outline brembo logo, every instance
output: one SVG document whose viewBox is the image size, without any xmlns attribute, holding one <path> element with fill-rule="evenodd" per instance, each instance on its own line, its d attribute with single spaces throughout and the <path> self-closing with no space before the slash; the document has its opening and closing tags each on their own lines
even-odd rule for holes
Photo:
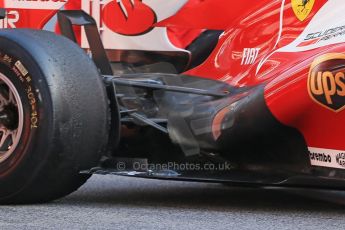
<svg viewBox="0 0 345 230">
<path fill-rule="evenodd" d="M 345 54 L 336 53 L 332 53 L 321 56 L 314 60 L 311 66 L 308 79 L 308 87 L 309 93 L 312 99 L 316 102 L 324 107 L 336 112 L 338 112 L 345 108 Z"/>
<path fill-rule="evenodd" d="M 143 0 L 114 0 L 109 3 L 104 7 L 102 12 L 105 25 L 110 29 L 115 32 L 119 34 L 130 36 L 145 34 L 153 29 L 153 24 L 157 22 L 157 18 L 155 12 L 148 6 L 141 1 Z"/>
<path fill-rule="evenodd" d="M 322 153 L 318 153 L 310 152 L 310 159 L 314 161 L 324 162 L 328 163 L 332 163 L 332 159 L 330 155 L 328 154 Z"/>
</svg>

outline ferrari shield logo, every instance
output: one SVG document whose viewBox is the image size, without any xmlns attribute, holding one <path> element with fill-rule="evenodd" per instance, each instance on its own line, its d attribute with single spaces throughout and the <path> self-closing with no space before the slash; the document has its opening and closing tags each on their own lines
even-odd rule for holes
<svg viewBox="0 0 345 230">
<path fill-rule="evenodd" d="M 316 0 L 291 0 L 292 8 L 296 16 L 300 21 L 304 21 L 307 18 L 311 11 L 314 5 L 315 1 Z"/>
<path fill-rule="evenodd" d="M 345 54 L 339 53 L 330 53 L 321 56 L 315 59 L 312 64 L 310 70 L 308 80 L 308 88 L 309 94 L 313 101 L 314 101 L 320 105 L 335 112 L 341 112 L 345 107 Z"/>
</svg>

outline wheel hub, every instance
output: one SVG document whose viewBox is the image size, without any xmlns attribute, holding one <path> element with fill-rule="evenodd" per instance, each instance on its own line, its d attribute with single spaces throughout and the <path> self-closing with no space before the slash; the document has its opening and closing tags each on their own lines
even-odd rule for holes
<svg viewBox="0 0 345 230">
<path fill-rule="evenodd" d="M 23 128 L 23 109 L 21 100 L 17 90 L 11 81 L 4 75 L 0 72 L 0 163 L 1 163 L 10 157 L 13 153 L 19 143 Z"/>
<path fill-rule="evenodd" d="M 2 110 L 1 112 L 0 110 L 0 124 L 1 124 L 6 128 L 10 130 L 14 130 L 18 128 L 18 112 L 17 108 L 13 105 L 10 105 Z"/>
</svg>

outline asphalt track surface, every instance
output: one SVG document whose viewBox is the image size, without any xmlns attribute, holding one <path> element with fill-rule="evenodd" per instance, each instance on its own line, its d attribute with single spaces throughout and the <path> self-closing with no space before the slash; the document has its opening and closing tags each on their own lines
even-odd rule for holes
<svg viewBox="0 0 345 230">
<path fill-rule="evenodd" d="M 121 229 L 214 229 L 311 229 L 321 229 L 325 230 L 336 229 L 345 229 L 345 206 L 307 198 L 280 191 L 243 188 L 234 188 L 216 184 L 165 181 L 138 179 L 114 176 L 94 176 L 79 190 L 66 198 L 47 204 L 11 206 L 0 206 L 0 229 Z"/>
</svg>

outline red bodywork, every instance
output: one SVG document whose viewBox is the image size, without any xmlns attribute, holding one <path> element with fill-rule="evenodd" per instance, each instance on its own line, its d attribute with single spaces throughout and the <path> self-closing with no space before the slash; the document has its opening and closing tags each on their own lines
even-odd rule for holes
<svg viewBox="0 0 345 230">
<path fill-rule="evenodd" d="M 317 103 L 311 94 L 308 85 L 308 79 L 313 61 L 324 54 L 341 53 L 345 52 L 345 43 L 337 42 L 301 51 L 285 52 L 280 51 L 296 40 L 315 19 L 316 15 L 327 5 L 338 0 L 323 0 L 311 1 L 307 3 L 309 7 L 303 10 L 303 5 L 294 5 L 297 0 L 263 0 L 259 1 L 247 0 L 238 1 L 226 0 L 190 0 L 173 15 L 161 21 L 150 18 L 135 21 L 131 33 L 137 33 L 134 26 L 147 28 L 147 24 L 154 23 L 151 27 L 167 27 L 170 41 L 178 48 L 184 48 L 205 29 L 224 30 L 223 34 L 220 38 L 217 46 L 205 62 L 193 69 L 188 70 L 185 74 L 222 81 L 236 87 L 249 87 L 264 84 L 266 104 L 277 120 L 288 126 L 294 127 L 302 133 L 309 147 L 339 150 L 345 150 L 342 132 L 345 128 L 345 110 L 335 111 Z M 26 4 L 33 1 L 17 1 L 17 5 L 22 3 L 22 8 L 8 9 L 9 14 L 8 21 L 17 16 L 13 12 L 19 12 L 19 18 L 15 23 L 16 27 L 42 28 L 60 7 L 53 9 L 27 9 Z M 40 0 L 44 3 L 60 3 L 68 9 L 81 9 L 81 2 L 77 0 Z M 335 90 L 329 89 L 329 94 L 341 97 L 341 83 Z M 318 41 L 313 40 L 300 43 L 300 47 L 311 45 Z M 111 27 L 121 30 L 121 25 L 111 25 Z M 108 8 L 105 12 L 107 17 L 112 17 Z M 6 1 L 2 1 L 2 6 L 8 8 Z M 142 1 L 134 0 L 133 3 L 144 4 Z M 345 82 L 340 75 L 339 82 Z M 126 28 L 122 28 L 122 33 L 126 33 Z M 328 83 L 332 83 L 331 79 L 324 87 L 324 91 Z M 161 1 L 162 8 L 166 1 Z M 124 4 L 129 4 L 128 1 L 123 0 Z M 100 23 L 104 23 L 104 16 Z M 141 8 L 147 10 L 147 6 Z M 298 15 L 299 11 L 301 15 L 302 19 Z"/>
</svg>

